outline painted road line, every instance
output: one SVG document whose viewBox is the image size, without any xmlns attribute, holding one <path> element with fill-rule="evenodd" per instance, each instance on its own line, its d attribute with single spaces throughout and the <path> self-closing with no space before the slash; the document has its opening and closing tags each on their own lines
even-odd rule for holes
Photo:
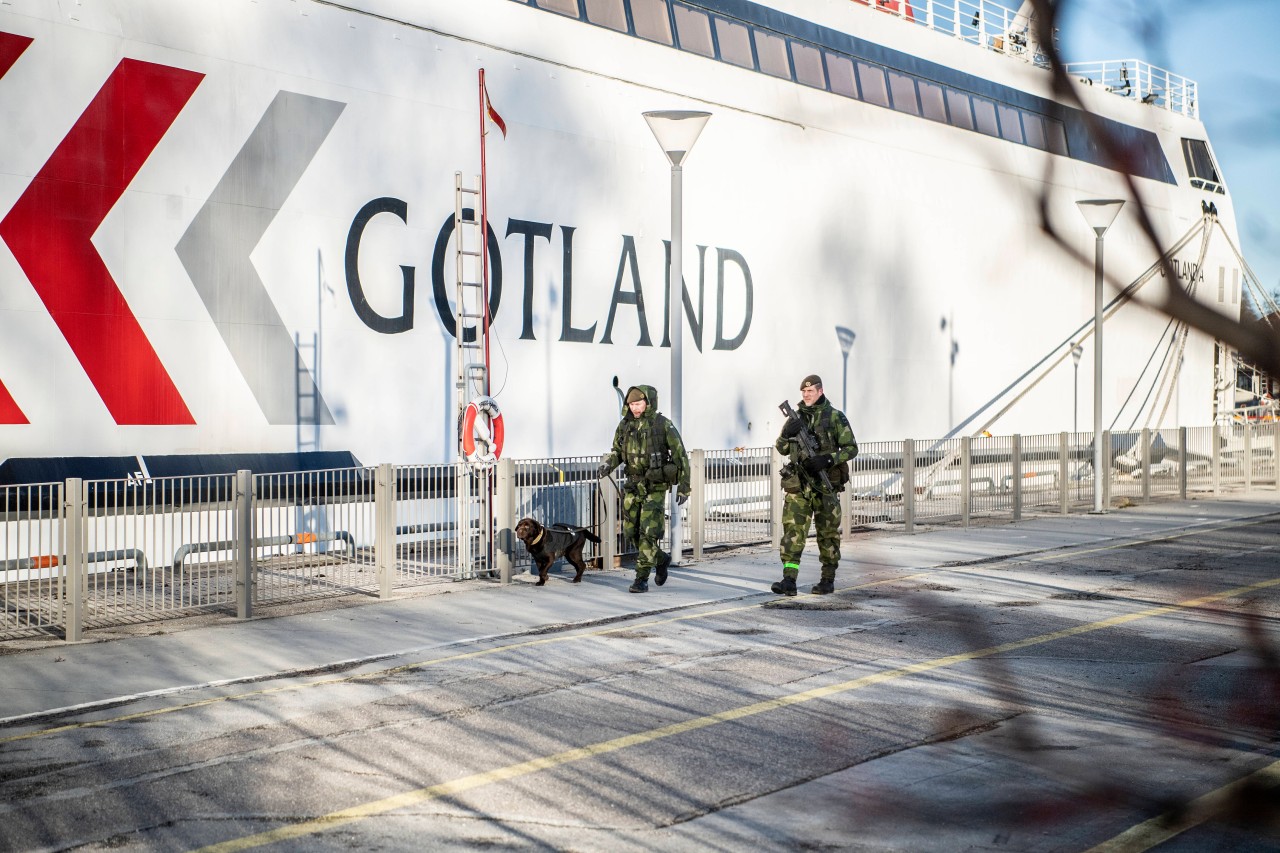
<svg viewBox="0 0 1280 853">
<path fill-rule="evenodd" d="M 1238 805 L 1241 792 L 1250 788 L 1272 789 L 1280 785 L 1280 760 L 1245 777 L 1202 796 L 1175 812 L 1170 812 L 1137 825 L 1117 836 L 1090 849 L 1085 853 L 1141 853 L 1201 824 L 1232 812 Z"/>
<path fill-rule="evenodd" d="M 370 672 L 268 688 L 122 715 L 100 720 L 80 721 L 0 738 L 0 745 L 80 729 L 100 727 L 228 702 L 239 701 L 311 688 L 377 679 L 405 672 L 544 645 L 605 636 L 612 633 L 677 622 L 725 615 L 763 607 L 778 599 L 771 598 L 767 601 L 697 613 L 684 613 L 676 616 L 637 623 L 628 618 L 627 624 L 583 633 L 561 634 L 474 650 L 425 661 L 419 661 Z M 237 680 L 231 680 L 199 685 L 191 685 L 164 691 L 155 691 L 105 700 L 99 706 L 113 706 L 175 692 L 187 692 L 203 687 L 224 686 Z M 858 584 L 841 591 L 848 591 L 930 576 L 935 572 L 929 571 Z M 92 707 L 87 703 L 72 708 L 38 712 L 38 716 L 45 717 L 59 713 L 70 713 Z M 377 655 L 370 662 L 386 659 L 389 655 Z M 687 606 L 704 607 L 708 602 L 701 603 Z M 350 661 L 346 665 L 358 665 L 360 661 Z M 257 676 L 253 680 L 262 680 L 268 676 Z M 635 618 L 642 618 L 645 614 L 635 614 Z M 565 630 L 573 630 L 573 626 L 565 626 Z"/>
<path fill-rule="evenodd" d="M 200 848 L 198 853 L 229 853 L 308 835 L 442 797 L 452 796 L 495 783 L 509 780 L 694 731 L 813 701 L 832 697 L 903 678 L 1005 653 L 1206 605 L 1280 584 L 1280 577 L 1172 604 L 1150 608 L 974 651 L 956 654 L 882 671 L 837 684 L 812 689 L 742 706 L 724 711 L 483 772 L 333 812 L 314 819 Z"/>
</svg>

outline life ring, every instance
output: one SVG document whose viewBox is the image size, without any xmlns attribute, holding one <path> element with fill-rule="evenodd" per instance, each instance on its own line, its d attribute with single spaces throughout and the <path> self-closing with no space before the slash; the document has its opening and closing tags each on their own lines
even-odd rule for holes
<svg viewBox="0 0 1280 853">
<path fill-rule="evenodd" d="M 505 434 L 502 414 L 495 400 L 487 396 L 482 396 L 468 403 L 463 415 L 460 434 L 462 452 L 467 461 L 476 464 L 493 464 L 501 457 Z M 487 430 L 482 426 L 481 413 L 487 421 Z"/>
</svg>

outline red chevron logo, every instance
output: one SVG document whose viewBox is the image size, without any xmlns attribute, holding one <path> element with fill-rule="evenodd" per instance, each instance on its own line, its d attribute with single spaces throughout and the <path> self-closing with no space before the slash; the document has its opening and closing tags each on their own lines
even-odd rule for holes
<svg viewBox="0 0 1280 853">
<path fill-rule="evenodd" d="M 20 56 L 32 42 L 32 38 L 17 35 L 4 32 L 0 32 L 0 77 L 4 76 Z"/>
<path fill-rule="evenodd" d="M 21 266 L 116 422 L 122 425 L 194 424 L 194 419 L 90 239 L 136 175 L 203 79 L 203 74 L 125 58 L 117 67 L 0 225 L 0 234 Z"/>
<path fill-rule="evenodd" d="M 4 76 L 21 55 L 32 42 L 31 38 L 8 33 L 0 32 L 0 77 Z M 30 423 L 2 382 L 0 382 L 0 424 L 25 424 Z"/>
</svg>

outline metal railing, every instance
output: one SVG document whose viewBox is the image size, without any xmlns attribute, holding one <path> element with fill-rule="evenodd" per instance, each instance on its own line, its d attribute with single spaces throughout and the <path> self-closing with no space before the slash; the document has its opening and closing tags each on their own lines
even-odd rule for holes
<svg viewBox="0 0 1280 853">
<path fill-rule="evenodd" d="M 1198 117 L 1198 87 L 1195 81 L 1137 59 L 1124 59 L 1067 63 L 1065 68 L 1068 73 L 1087 85 L 1102 87 L 1105 91 L 1193 118 Z"/>
<path fill-rule="evenodd" d="M 1032 21 L 1018 11 L 988 0 L 858 0 L 852 2 L 998 53 L 1042 67 L 1049 67 L 1048 59 L 1039 48 Z M 1108 92 L 1194 118 L 1198 117 L 1198 89 L 1196 81 L 1136 59 L 1068 63 L 1065 70 L 1083 83 L 1102 87 Z"/>
<path fill-rule="evenodd" d="M 388 596 L 397 588 L 444 580 L 493 576 L 505 582 L 531 564 L 512 531 L 521 516 L 591 528 L 603 538 L 584 553 L 596 565 L 613 566 L 634 548 L 619 532 L 620 497 L 610 480 L 596 481 L 594 456 L 502 461 L 492 470 L 449 464 L 342 469 L 281 474 L 85 481 L 0 487 L 0 639 L 52 633 L 77 641 L 86 629 L 169 618 L 197 611 L 234 610 L 240 617 L 252 616 L 254 607 L 349 593 Z M 912 532 L 920 525 L 969 524 L 977 518 L 1020 517 L 1027 511 L 1068 513 L 1093 506 L 1092 433 L 864 442 L 841 498 L 844 533 L 871 528 Z M 1105 432 L 1103 457 L 1110 460 L 1102 486 L 1107 506 L 1198 494 L 1279 487 L 1280 423 L 1254 422 L 1197 428 Z M 682 550 L 699 559 L 706 549 L 778 542 L 782 501 L 778 472 L 782 460 L 771 447 L 691 451 L 691 498 L 681 509 L 688 532 Z"/>
</svg>

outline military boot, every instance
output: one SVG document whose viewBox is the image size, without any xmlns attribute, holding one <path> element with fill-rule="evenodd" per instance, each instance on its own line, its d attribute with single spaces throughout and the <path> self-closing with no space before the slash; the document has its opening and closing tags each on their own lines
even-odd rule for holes
<svg viewBox="0 0 1280 853">
<path fill-rule="evenodd" d="M 823 566 L 819 583 L 813 586 L 810 591 L 813 594 L 823 595 L 834 593 L 835 567 Z"/>
<path fill-rule="evenodd" d="M 668 576 L 668 569 L 672 561 L 672 555 L 663 551 L 655 568 L 655 582 L 657 586 L 663 586 L 667 580 Z"/>
<path fill-rule="evenodd" d="M 628 592 L 633 593 L 646 593 L 648 590 L 648 582 L 647 578 L 636 578 L 628 589 Z"/>
<path fill-rule="evenodd" d="M 771 584 L 771 590 L 775 595 L 796 596 L 798 591 L 795 578 L 791 576 L 784 576 L 782 580 Z"/>
</svg>

